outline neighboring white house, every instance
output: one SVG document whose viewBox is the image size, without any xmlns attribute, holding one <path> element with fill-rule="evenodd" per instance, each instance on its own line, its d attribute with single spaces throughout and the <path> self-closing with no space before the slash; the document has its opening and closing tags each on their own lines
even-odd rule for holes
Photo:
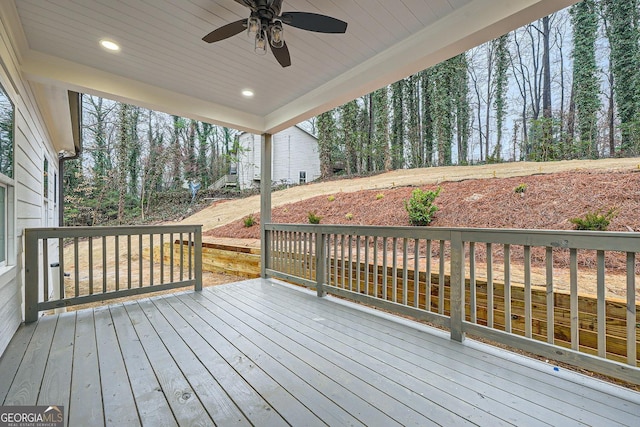
<svg viewBox="0 0 640 427">
<path fill-rule="evenodd" d="M 282 184 L 298 184 L 313 181 L 320 177 L 320 163 L 317 138 L 298 126 L 294 126 L 272 136 L 272 181 L 273 185 Z M 237 163 L 231 167 L 231 174 L 237 174 L 238 178 L 237 182 L 240 189 L 244 189 L 259 186 L 260 178 L 261 136 L 249 133 L 242 133 L 239 137 L 239 150 Z"/>
</svg>

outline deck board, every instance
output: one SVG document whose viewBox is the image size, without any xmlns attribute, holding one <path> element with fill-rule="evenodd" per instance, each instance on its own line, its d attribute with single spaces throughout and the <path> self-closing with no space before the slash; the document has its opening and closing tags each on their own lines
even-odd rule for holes
<svg viewBox="0 0 640 427">
<path fill-rule="evenodd" d="M 58 319 L 58 316 L 41 319 L 38 323 L 33 335 L 25 352 L 24 358 L 17 371 L 4 403 L 4 405 L 34 405 L 36 404 L 46 364 Z"/>
<path fill-rule="evenodd" d="M 194 353 L 202 362 L 234 401 L 249 421 L 254 424 L 263 424 L 273 426 L 285 426 L 286 422 L 230 364 L 232 360 L 242 358 L 242 354 L 234 352 L 230 344 L 223 339 L 219 339 L 213 328 L 190 310 L 188 306 L 175 298 L 167 298 L 163 302 L 168 304 L 171 308 L 163 313 L 172 324 L 181 337 L 188 342 Z M 254 369 L 258 376 L 264 375 L 258 369 Z"/>
<path fill-rule="evenodd" d="M 70 425 L 157 425 L 161 426 L 222 425 L 307 425 L 489 425 L 640 425 L 640 394 L 569 371 L 555 371 L 551 365 L 469 340 L 462 343 L 452 342 L 446 333 L 391 315 L 329 297 L 320 299 L 312 293 L 280 282 L 257 279 L 204 289 L 201 293 L 184 292 L 59 315 L 46 316 L 34 324 L 21 326 L 0 361 L 0 401 L 6 404 L 64 404 Z"/>
<path fill-rule="evenodd" d="M 181 371 L 188 380 L 192 389 L 199 391 L 195 395 L 199 399 L 213 421 L 217 425 L 249 425 L 249 423 L 230 397 L 191 349 L 181 338 L 169 321 L 165 317 L 164 312 L 173 310 L 162 300 L 158 300 L 157 305 L 148 300 L 140 302 L 140 306 L 149 319 L 153 319 L 153 325 Z"/>
<path fill-rule="evenodd" d="M 104 424 L 104 418 L 101 383 L 96 338 L 94 314 L 93 310 L 83 310 L 77 312 L 76 318 L 73 366 L 71 376 L 70 399 L 69 408 L 65 411 L 68 415 L 68 426 L 82 425 L 89 426 L 100 426 Z"/>
<path fill-rule="evenodd" d="M 103 402 L 104 424 L 108 426 L 114 426 L 125 425 L 136 426 L 141 424 L 125 365 L 109 308 L 107 306 L 96 309 L 94 313 L 96 341 Z"/>
<path fill-rule="evenodd" d="M 143 348 L 153 367 L 156 376 L 164 394 L 179 425 L 210 426 L 214 425 L 202 403 L 162 340 L 152 322 L 160 320 L 157 313 L 147 316 L 138 303 L 125 304 L 126 310 L 137 333 Z"/>
<path fill-rule="evenodd" d="M 331 319 L 332 327 L 328 327 L 321 322 L 309 321 L 307 314 L 316 299 L 311 295 L 305 303 L 298 298 L 294 301 L 286 290 L 275 288 L 271 292 L 278 292 L 279 298 L 271 298 L 260 306 L 269 306 L 276 312 L 286 312 L 291 318 L 290 324 L 296 324 L 299 330 L 300 323 L 314 327 L 312 334 L 324 332 L 337 339 L 342 336 L 342 343 L 353 343 L 357 341 L 374 344 L 359 350 L 369 356 L 381 353 L 377 350 L 382 348 L 393 356 L 397 362 L 404 360 L 407 376 L 419 372 L 423 375 L 438 374 L 448 381 L 437 383 L 446 386 L 452 381 L 457 381 L 464 390 L 454 388 L 452 392 L 459 398 L 469 391 L 475 392 L 481 403 L 486 399 L 498 399 L 503 402 L 500 411 L 510 405 L 521 420 L 528 412 L 532 417 L 542 419 L 555 425 L 564 424 L 570 420 L 583 422 L 587 424 L 611 422 L 606 416 L 612 408 L 605 403 L 609 401 L 620 403 L 617 408 L 623 410 L 617 415 L 630 424 L 637 420 L 637 413 L 626 411 L 638 409 L 633 407 L 626 407 L 624 403 L 596 390 L 586 390 L 579 396 L 569 392 L 559 397 L 557 381 L 545 382 L 547 375 L 532 370 L 531 374 L 523 374 L 518 364 L 510 371 L 511 364 L 498 359 L 493 360 L 486 354 L 449 341 L 445 343 L 435 341 L 441 339 L 412 328 L 399 330 L 396 325 L 378 317 L 364 318 L 350 309 L 330 302 L 322 301 L 324 317 Z M 235 300 L 245 302 L 265 297 L 258 292 L 248 292 L 244 288 Z M 425 347 L 430 351 L 428 367 L 412 366 L 415 361 L 422 357 Z M 567 403 L 577 411 L 567 414 Z M 572 385 L 564 385 L 567 392 Z M 536 402 L 537 406 L 531 406 L 531 401 Z M 491 387 L 491 394 L 485 393 Z M 532 382 L 538 386 L 532 388 Z M 336 344 L 329 344 L 332 349 Z"/>
<path fill-rule="evenodd" d="M 516 421 L 529 423 L 542 422 L 540 418 L 531 417 L 527 419 L 526 410 L 528 402 L 521 399 L 513 399 L 513 394 L 494 389 L 490 394 L 485 393 L 488 385 L 461 374 L 443 364 L 426 357 L 409 353 L 400 347 L 385 344 L 383 336 L 370 336 L 362 334 L 349 334 L 350 324 L 338 328 L 327 325 L 327 319 L 310 319 L 306 311 L 297 306 L 272 304 L 255 300 L 255 309 L 268 316 L 276 322 L 286 308 L 285 322 L 270 327 L 286 328 L 288 336 L 295 335 L 298 342 L 307 342 L 311 347 L 315 343 L 322 344 L 326 350 L 324 357 L 338 365 L 348 358 L 355 365 L 353 371 L 388 393 L 392 389 L 398 390 L 396 397 L 421 411 L 425 417 L 433 417 L 435 412 L 439 410 L 433 422 L 442 422 L 446 420 L 449 425 L 462 423 L 460 417 L 479 424 L 507 425 Z M 567 418 L 542 409 L 544 420 L 554 425 L 571 421 Z M 256 296 L 243 291 L 242 298 L 231 298 L 236 304 L 247 304 Z M 490 415 L 482 409 L 489 399 L 495 408 Z M 328 318 L 333 326 L 338 323 L 337 316 L 333 313 Z M 403 395 L 402 390 L 413 390 L 412 400 Z M 444 410 L 455 400 L 455 413 Z M 498 405 L 505 400 L 510 404 Z M 427 359 L 428 368 L 422 366 Z M 297 325 L 293 329 L 286 324 Z"/>
<path fill-rule="evenodd" d="M 248 307 L 245 299 L 233 301 L 239 305 L 232 305 L 222 293 L 217 293 L 215 303 L 226 309 L 228 313 L 234 313 L 237 319 L 271 341 L 265 351 L 281 351 L 272 344 L 277 343 L 297 360 L 303 361 L 318 370 L 317 375 L 323 375 L 332 380 L 334 384 L 346 384 L 344 390 L 334 390 L 338 387 L 328 388 L 330 395 L 326 396 L 339 405 L 344 405 L 348 408 L 354 408 L 354 404 L 346 398 L 363 400 L 362 396 L 366 396 L 366 401 L 377 409 L 365 408 L 358 413 L 370 414 L 370 418 L 360 420 L 369 426 L 381 415 L 376 412 L 382 411 L 397 423 L 403 425 L 423 425 L 427 423 L 441 422 L 450 425 L 460 425 L 464 421 L 456 414 L 437 404 L 430 404 L 423 395 L 437 393 L 436 389 L 427 390 L 426 383 L 417 384 L 413 383 L 411 387 L 406 387 L 382 375 L 376 368 L 382 368 L 381 364 L 374 367 L 365 366 L 372 361 L 355 347 L 345 354 L 337 353 L 336 348 L 320 339 L 314 340 L 298 332 L 302 326 L 299 322 L 291 322 L 296 328 L 290 327 L 284 323 L 261 316 L 259 321 L 243 314 L 243 310 Z M 323 384 L 323 378 L 312 378 L 305 376 L 311 381 L 310 385 Z M 494 425 L 500 424 L 494 419 Z M 355 355 L 352 359 L 349 354 Z"/>
<path fill-rule="evenodd" d="M 60 314 L 57 324 L 45 369 L 44 375 L 37 402 L 38 405 L 49 405 L 49 403 L 54 401 L 68 409 L 70 397 L 70 389 L 67 385 L 67 379 L 71 377 L 73 358 L 73 350 L 76 319 L 76 312 Z M 64 414 L 68 421 L 68 412 Z"/>
<path fill-rule="evenodd" d="M 0 359 L 2 368 L 0 371 L 0 404 L 4 404 L 6 398 L 13 381 L 23 359 L 28 346 L 35 331 L 37 323 L 33 323 L 28 325 L 23 325 L 16 333 L 10 342 L 1 359 Z"/>
<path fill-rule="evenodd" d="M 228 360 L 233 368 L 238 371 L 283 418 L 294 425 L 301 423 L 311 426 L 316 425 L 324 425 L 323 421 L 306 406 L 317 405 L 318 410 L 326 409 L 333 409 L 334 405 L 326 406 L 321 399 L 322 395 L 314 396 L 314 390 L 309 386 L 305 387 L 306 383 L 289 371 L 283 364 L 270 354 L 264 352 L 247 337 L 236 331 L 212 313 L 207 299 L 203 295 L 189 294 L 179 298 L 193 309 L 197 310 L 199 316 L 219 333 L 219 339 L 231 343 L 234 348 L 235 357 Z M 299 396 L 292 396 L 294 391 L 309 400 L 300 405 Z M 332 413 L 326 412 L 326 417 L 332 417 Z M 285 388 L 283 383 L 290 387 Z"/>
<path fill-rule="evenodd" d="M 142 425 L 167 426 L 174 426 L 178 424 L 175 419 L 148 358 L 135 331 L 131 326 L 131 321 L 123 305 L 115 305 L 110 307 L 110 312 L 118 338 L 125 367 L 126 367 L 133 394 Z"/>
</svg>

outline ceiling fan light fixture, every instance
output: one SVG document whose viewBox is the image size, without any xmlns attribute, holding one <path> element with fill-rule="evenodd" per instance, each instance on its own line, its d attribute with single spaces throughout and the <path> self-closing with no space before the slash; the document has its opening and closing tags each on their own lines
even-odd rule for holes
<svg viewBox="0 0 640 427">
<path fill-rule="evenodd" d="M 261 22 L 257 15 L 253 12 L 249 18 L 248 17 L 247 24 L 247 34 L 250 39 L 255 38 L 261 28 Z"/>
<path fill-rule="evenodd" d="M 254 50 L 256 54 L 261 55 L 265 55 L 267 52 L 267 42 L 264 30 L 260 30 L 256 36 Z"/>
<path fill-rule="evenodd" d="M 272 47 L 278 49 L 283 47 L 284 43 L 284 32 L 281 20 L 275 20 L 269 29 L 271 42 Z"/>
</svg>

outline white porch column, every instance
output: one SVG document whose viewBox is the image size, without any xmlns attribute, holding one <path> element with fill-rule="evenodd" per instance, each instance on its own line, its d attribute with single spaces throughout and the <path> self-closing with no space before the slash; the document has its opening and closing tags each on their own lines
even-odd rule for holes
<svg viewBox="0 0 640 427">
<path fill-rule="evenodd" d="M 265 133 L 261 137 L 261 165 L 260 200 L 261 198 L 260 209 L 261 239 L 261 278 L 267 278 L 266 271 L 269 257 L 268 248 L 270 247 L 264 225 L 271 222 L 271 200 L 272 156 L 272 134 Z"/>
</svg>

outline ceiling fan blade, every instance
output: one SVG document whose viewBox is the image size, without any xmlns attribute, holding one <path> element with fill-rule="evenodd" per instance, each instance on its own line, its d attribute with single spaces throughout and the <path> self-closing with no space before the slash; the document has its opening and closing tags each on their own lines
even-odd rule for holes
<svg viewBox="0 0 640 427">
<path fill-rule="evenodd" d="M 246 19 L 241 19 L 241 20 L 230 23 L 219 28 L 215 30 L 204 36 L 202 40 L 208 43 L 211 43 L 226 39 L 240 33 L 246 29 Z"/>
<path fill-rule="evenodd" d="M 291 26 L 305 30 L 323 33 L 345 33 L 347 28 L 347 23 L 338 19 L 324 15 L 307 12 L 284 12 L 279 18 L 282 22 Z"/>
<path fill-rule="evenodd" d="M 285 68 L 291 65 L 291 60 L 289 51 L 285 41 L 283 41 L 283 46 L 280 48 L 276 48 L 271 45 L 271 38 L 269 33 L 267 33 L 267 37 L 269 42 L 269 45 L 274 56 L 281 66 Z"/>
<path fill-rule="evenodd" d="M 247 0 L 234 0 L 238 3 L 242 5 L 247 7 L 251 7 L 251 1 Z"/>
</svg>

